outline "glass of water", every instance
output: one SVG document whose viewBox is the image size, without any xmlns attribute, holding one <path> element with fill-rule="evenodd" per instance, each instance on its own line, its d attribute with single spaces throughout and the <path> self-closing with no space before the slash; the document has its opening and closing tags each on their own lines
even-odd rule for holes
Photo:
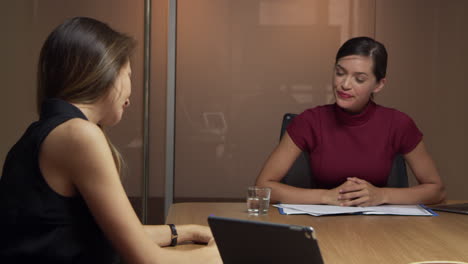
<svg viewBox="0 0 468 264">
<path fill-rule="evenodd" d="M 247 212 L 252 215 L 267 214 L 268 212 L 270 200 L 271 190 L 271 188 L 267 187 L 249 186 L 247 189 Z"/>
</svg>

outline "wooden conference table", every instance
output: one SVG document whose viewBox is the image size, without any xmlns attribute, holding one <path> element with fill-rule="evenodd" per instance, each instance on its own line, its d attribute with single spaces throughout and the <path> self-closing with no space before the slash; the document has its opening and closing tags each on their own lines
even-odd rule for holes
<svg viewBox="0 0 468 264">
<path fill-rule="evenodd" d="M 397 216 L 355 215 L 323 216 L 317 217 L 305 215 L 280 215 L 277 209 L 270 207 L 269 215 L 253 216 L 247 215 L 245 203 L 181 203 L 172 205 L 165 223 L 182 224 L 195 224 L 208 225 L 207 218 L 211 214 L 219 216 L 251 220 L 290 224 L 312 226 L 315 230 L 325 264 L 355 263 L 363 264 L 370 263 L 393 264 L 440 260 L 468 262 L 468 215 L 438 212 L 439 216 Z M 192 244 L 176 246 L 174 250 L 183 250 L 201 246 Z"/>
</svg>

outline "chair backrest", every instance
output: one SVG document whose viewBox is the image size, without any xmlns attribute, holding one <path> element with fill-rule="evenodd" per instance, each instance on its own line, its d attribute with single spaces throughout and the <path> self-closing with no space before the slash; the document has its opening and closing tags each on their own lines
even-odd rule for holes
<svg viewBox="0 0 468 264">
<path fill-rule="evenodd" d="M 309 163 L 309 156 L 306 152 L 302 152 L 300 156 L 296 160 L 293 164 L 288 172 L 285 176 L 281 181 L 282 183 L 297 187 L 304 188 L 315 188 L 316 186 Z M 387 187 L 408 187 L 408 180 L 406 168 L 406 164 L 404 159 L 401 155 L 397 155 L 393 161 L 392 168 L 390 174 L 388 178 Z M 283 118 L 281 129 L 280 138 L 281 139 L 286 130 L 287 126 L 298 114 L 286 113 Z"/>
</svg>

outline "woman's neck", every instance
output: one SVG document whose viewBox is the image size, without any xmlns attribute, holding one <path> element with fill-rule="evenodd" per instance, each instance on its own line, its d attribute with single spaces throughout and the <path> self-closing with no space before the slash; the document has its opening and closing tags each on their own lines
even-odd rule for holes
<svg viewBox="0 0 468 264">
<path fill-rule="evenodd" d="M 94 103 L 87 104 L 79 103 L 71 103 L 71 104 L 80 109 L 81 112 L 86 116 L 89 121 L 95 124 L 99 124 L 99 123 L 102 119 L 102 114 L 101 108 L 98 102 Z"/>
</svg>

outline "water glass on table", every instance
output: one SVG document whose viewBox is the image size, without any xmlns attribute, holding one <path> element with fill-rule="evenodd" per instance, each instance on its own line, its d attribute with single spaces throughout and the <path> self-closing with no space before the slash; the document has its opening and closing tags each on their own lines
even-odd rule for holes
<svg viewBox="0 0 468 264">
<path fill-rule="evenodd" d="M 271 190 L 271 188 L 267 187 L 249 186 L 247 189 L 247 209 L 248 213 L 252 215 L 267 214 L 268 212 L 270 200 Z"/>
</svg>

